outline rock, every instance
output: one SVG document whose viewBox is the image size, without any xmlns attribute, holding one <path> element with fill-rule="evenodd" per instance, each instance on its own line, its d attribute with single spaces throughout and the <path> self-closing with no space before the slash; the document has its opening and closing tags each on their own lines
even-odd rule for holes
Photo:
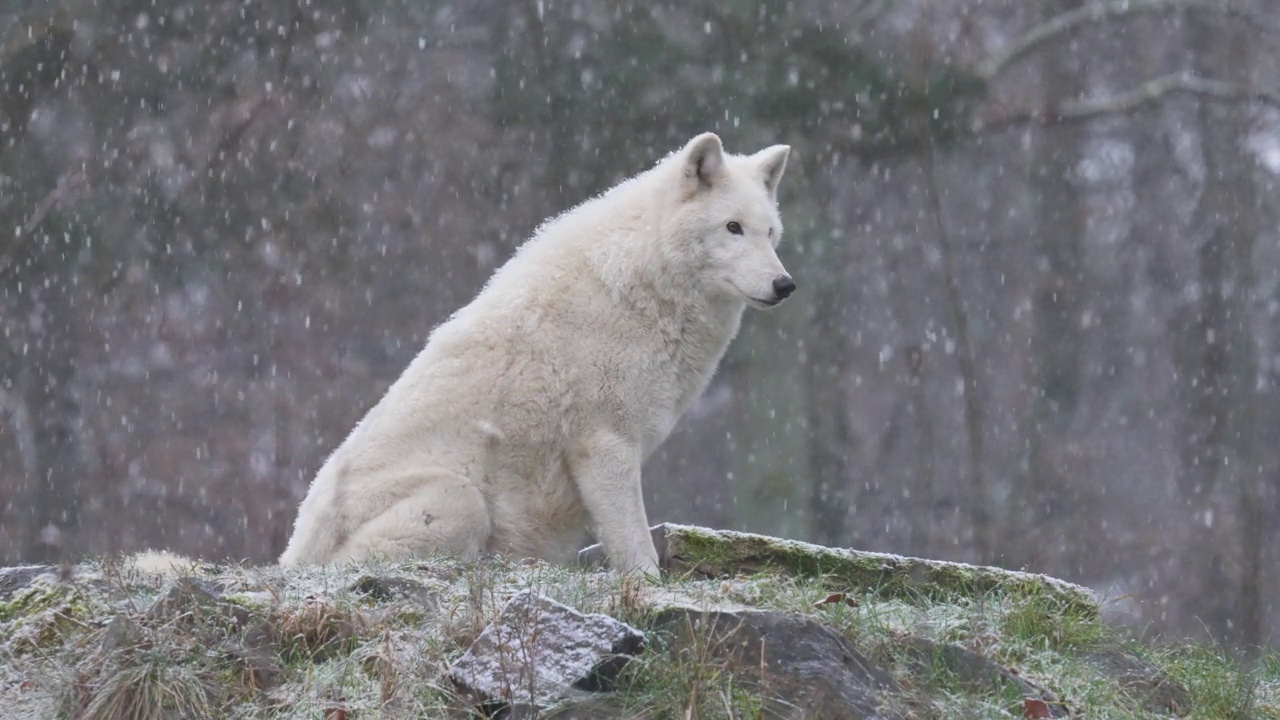
<svg viewBox="0 0 1280 720">
<path fill-rule="evenodd" d="M 485 706 L 528 705 L 537 708 L 548 707 L 576 689 L 592 691 L 606 689 L 629 658 L 643 650 L 645 634 L 604 614 L 585 614 L 531 591 L 522 591 L 513 597 L 498 616 L 452 666 L 450 676 L 461 689 Z"/>
<path fill-rule="evenodd" d="M 812 544 L 740 532 L 711 530 L 667 523 L 652 530 L 663 534 L 663 565 L 679 572 L 694 572 L 713 576 L 730 575 L 768 570 L 797 576 L 822 577 L 856 588 L 876 588 L 882 595 L 910 600 L 922 595 L 944 600 L 995 592 L 1015 597 L 1042 597 L 1055 602 L 1056 611 L 1088 618 L 1098 618 L 1099 607 L 1096 595 L 1086 588 L 1043 575 L 952 562 L 931 560 L 847 549 L 828 548 Z"/>
<path fill-rule="evenodd" d="M 132 648 L 138 646 L 144 638 L 144 633 L 141 627 L 128 616 L 121 614 L 112 618 L 103 630 L 100 647 L 104 654 L 109 655 L 115 652 Z"/>
<path fill-rule="evenodd" d="M 242 673 L 242 678 L 247 686 L 261 691 L 274 687 L 285 674 L 278 659 L 278 653 L 273 641 L 271 629 L 266 623 L 259 623 L 248 628 L 238 637 L 228 640 L 223 649 L 227 655 L 238 663 Z"/>
<path fill-rule="evenodd" d="M 436 593 L 422 583 L 410 579 L 364 575 L 348 588 L 352 592 L 363 595 L 376 602 L 390 602 L 400 600 L 407 601 L 424 609 L 434 611 L 438 604 Z"/>
<path fill-rule="evenodd" d="M 674 654 L 689 651 L 697 662 L 710 663 L 733 676 L 736 682 L 748 682 L 769 699 L 764 708 L 764 717 L 815 720 L 870 720 L 900 717 L 882 709 L 882 694 L 900 689 L 896 680 L 858 651 L 838 632 L 815 619 L 766 611 L 705 611 L 674 606 L 657 612 L 654 627 L 664 629 L 671 639 L 670 651 Z"/>
<path fill-rule="evenodd" d="M 1116 679 L 1125 692 L 1142 703 L 1143 707 L 1150 712 L 1173 714 L 1179 716 L 1187 715 L 1191 708 L 1190 696 L 1186 688 L 1153 666 L 1134 655 L 1121 649 L 1111 649 L 1090 654 L 1087 659 L 1102 673 Z"/>
<path fill-rule="evenodd" d="M 940 644 L 924 638 L 912 638 L 905 643 L 905 647 L 917 671 L 934 671 L 941 669 L 951 674 L 966 691 L 977 692 L 1016 693 L 1024 700 L 1042 701 L 1052 718 L 1069 717 L 1069 711 L 1052 693 L 984 656 L 960 646 L 949 644 Z"/>
<path fill-rule="evenodd" d="M 56 578 L 59 574 L 59 568 L 55 566 L 41 565 L 32 565 L 0 568 L 0 601 L 8 601 L 17 593 L 31 585 L 36 578 L 48 575 Z"/>
<path fill-rule="evenodd" d="M 149 623 L 162 624 L 173 622 L 199 625 L 211 622 L 246 625 L 251 617 L 247 609 L 222 600 L 219 592 L 206 583 L 194 577 L 186 576 L 177 579 L 165 594 L 158 599 L 146 613 L 146 619 Z"/>
</svg>

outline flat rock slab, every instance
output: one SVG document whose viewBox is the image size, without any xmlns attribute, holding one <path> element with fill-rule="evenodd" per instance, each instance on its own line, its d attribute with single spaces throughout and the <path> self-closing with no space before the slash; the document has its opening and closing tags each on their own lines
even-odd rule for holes
<svg viewBox="0 0 1280 720">
<path fill-rule="evenodd" d="M 522 591 L 513 597 L 498 616 L 451 668 L 450 676 L 458 686 L 482 704 L 513 704 L 547 707 L 573 691 L 606 689 L 628 659 L 642 651 L 645 643 L 644 633 L 605 615 L 585 614 L 532 591 Z"/>
<path fill-rule="evenodd" d="M 946 599 L 994 592 L 1014 596 L 1037 596 L 1052 600 L 1061 611 L 1088 618 L 1099 616 L 1098 597 L 1089 589 L 1048 576 L 989 567 L 822 546 L 761 535 L 665 523 L 651 528 L 662 567 L 676 571 L 721 576 L 770 571 L 796 576 L 821 577 L 854 587 L 874 589 L 883 595 L 910 599 L 921 595 Z M 594 545 L 579 552 L 579 564 L 589 567 L 605 563 L 604 548 Z"/>
<path fill-rule="evenodd" d="M 767 611 L 705 611 L 695 608 L 673 607 L 658 611 L 654 624 L 671 637 L 669 649 L 677 657 L 684 652 L 691 661 L 708 664 L 754 686 L 753 690 L 760 695 L 763 717 L 802 720 L 888 720 L 900 716 L 883 708 L 885 696 L 900 689 L 898 682 L 856 649 L 838 632 L 815 619 Z"/>
</svg>

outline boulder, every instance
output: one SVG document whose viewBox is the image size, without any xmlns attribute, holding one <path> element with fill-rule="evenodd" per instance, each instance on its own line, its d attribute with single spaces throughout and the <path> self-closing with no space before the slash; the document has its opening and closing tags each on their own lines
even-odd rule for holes
<svg viewBox="0 0 1280 720">
<path fill-rule="evenodd" d="M 480 704 L 492 709 L 508 705 L 541 708 L 550 707 L 576 690 L 592 691 L 609 689 L 610 683 L 629 659 L 644 648 L 645 634 L 606 615 L 583 613 L 532 591 L 523 591 L 513 596 L 498 616 L 451 667 L 450 676 L 456 685 Z"/>
<path fill-rule="evenodd" d="M 676 662 L 682 652 L 697 664 L 714 663 L 715 668 L 731 674 L 737 682 L 748 682 L 760 695 L 764 717 L 813 720 L 874 720 L 901 717 L 893 711 L 884 709 L 884 694 L 899 689 L 898 682 L 852 646 L 840 633 L 815 619 L 767 611 L 704 611 L 696 608 L 674 607 L 658 611 L 654 624 L 669 638 L 668 648 Z"/>
<path fill-rule="evenodd" d="M 1052 693 L 1033 682 L 1020 676 L 1013 671 L 978 653 L 957 645 L 940 643 L 924 638 L 911 638 L 905 642 L 905 648 L 917 672 L 942 670 L 954 677 L 960 687 L 971 692 L 993 692 L 1007 696 L 1011 694 L 1025 701 L 1034 701 L 1048 717 L 1061 718 L 1069 717 L 1069 710 Z"/>
<path fill-rule="evenodd" d="M 1138 656 L 1119 648 L 1096 651 L 1088 656 L 1088 660 L 1103 674 L 1115 678 L 1127 694 L 1139 701 L 1148 712 L 1184 716 L 1191 710 L 1190 693 L 1181 684 Z"/>
</svg>

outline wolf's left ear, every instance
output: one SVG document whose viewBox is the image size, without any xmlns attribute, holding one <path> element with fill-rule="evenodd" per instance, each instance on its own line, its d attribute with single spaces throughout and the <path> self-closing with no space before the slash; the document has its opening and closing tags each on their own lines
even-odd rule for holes
<svg viewBox="0 0 1280 720">
<path fill-rule="evenodd" d="M 787 145 L 776 145 L 757 152 L 754 157 L 757 163 L 759 173 L 771 197 L 776 198 L 777 189 L 785 168 L 786 163 L 791 147 Z"/>
<path fill-rule="evenodd" d="M 691 192 L 712 187 L 718 180 L 723 170 L 724 164 L 723 146 L 720 139 L 715 133 L 704 133 L 692 139 L 682 151 L 685 182 Z"/>
</svg>

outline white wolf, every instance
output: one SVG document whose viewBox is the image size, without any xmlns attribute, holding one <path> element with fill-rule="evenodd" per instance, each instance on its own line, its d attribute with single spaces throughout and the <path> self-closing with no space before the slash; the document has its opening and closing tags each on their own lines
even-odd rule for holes
<svg viewBox="0 0 1280 720">
<path fill-rule="evenodd" d="M 707 384 L 738 327 L 745 307 L 772 308 L 797 287 L 775 253 L 782 231 L 776 196 L 790 147 L 777 144 L 748 157 L 726 154 L 716 134 L 701 134 L 650 169 L 542 225 L 470 303 L 433 331 L 425 348 L 321 468 L 301 506 L 282 564 L 344 562 L 373 556 L 404 558 L 442 554 L 471 558 L 488 551 L 560 560 L 577 548 L 586 527 L 592 526 L 614 568 L 658 574 L 658 557 L 649 533 L 641 486 L 641 466 Z"/>
</svg>

